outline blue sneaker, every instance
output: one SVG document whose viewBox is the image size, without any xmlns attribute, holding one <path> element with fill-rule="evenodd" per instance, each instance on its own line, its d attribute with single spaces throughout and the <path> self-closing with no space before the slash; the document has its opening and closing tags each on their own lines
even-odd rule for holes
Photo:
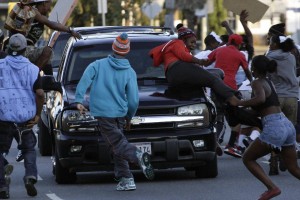
<svg viewBox="0 0 300 200">
<path fill-rule="evenodd" d="M 136 190 L 136 186 L 133 178 L 126 178 L 122 177 L 119 182 L 116 189 L 118 191 L 129 191 Z"/>
<path fill-rule="evenodd" d="M 152 180 L 154 179 L 154 171 L 152 166 L 150 162 L 150 155 L 148 153 L 144 153 L 139 150 L 136 153 L 139 163 L 139 165 L 142 170 L 144 174 L 147 179 Z"/>
</svg>

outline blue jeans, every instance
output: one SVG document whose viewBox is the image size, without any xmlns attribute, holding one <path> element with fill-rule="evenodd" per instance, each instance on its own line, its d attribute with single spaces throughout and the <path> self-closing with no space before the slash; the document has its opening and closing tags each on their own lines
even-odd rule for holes
<svg viewBox="0 0 300 200">
<path fill-rule="evenodd" d="M 37 174 L 36 155 L 35 146 L 37 142 L 34 132 L 30 129 L 26 129 L 18 127 L 13 123 L 9 122 L 1 122 L 0 120 L 0 187 L 3 187 L 5 185 L 4 172 L 5 159 L 2 154 L 3 153 L 8 153 L 12 143 L 14 136 L 15 135 L 20 133 L 21 131 L 21 139 L 18 146 L 18 149 L 22 150 L 24 157 L 24 159 L 25 175 L 23 179 L 31 178 L 37 180 Z"/>
<path fill-rule="evenodd" d="M 262 118 L 263 129 L 262 132 L 259 137 L 260 140 L 270 145 L 272 146 L 270 147 L 276 148 L 280 150 L 282 146 L 288 146 L 295 145 L 296 141 L 296 133 L 295 128 L 291 121 L 286 118 L 286 116 L 282 113 L 277 113 L 275 114 L 271 114 L 266 116 Z"/>
<path fill-rule="evenodd" d="M 109 148 L 110 152 L 112 152 L 114 161 L 114 170 L 115 176 L 118 180 L 123 177 L 128 178 L 132 178 L 133 176 L 129 168 L 128 162 L 138 165 L 138 161 L 136 153 L 137 149 L 135 146 L 129 143 L 123 133 L 124 122 L 124 118 L 112 118 L 100 117 L 102 118 L 97 118 L 98 120 L 100 131 L 103 138 Z"/>
</svg>

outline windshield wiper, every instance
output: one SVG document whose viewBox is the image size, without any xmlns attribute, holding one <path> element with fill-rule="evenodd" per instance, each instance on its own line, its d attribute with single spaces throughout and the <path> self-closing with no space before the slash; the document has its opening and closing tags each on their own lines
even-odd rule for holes
<svg viewBox="0 0 300 200">
<path fill-rule="evenodd" d="M 68 84 L 78 84 L 79 82 L 79 80 L 71 80 L 66 83 Z"/>
<path fill-rule="evenodd" d="M 139 77 L 136 79 L 141 80 L 164 80 L 167 78 L 163 77 L 157 77 L 151 76 L 153 77 L 149 76 L 144 76 L 146 77 Z"/>
</svg>

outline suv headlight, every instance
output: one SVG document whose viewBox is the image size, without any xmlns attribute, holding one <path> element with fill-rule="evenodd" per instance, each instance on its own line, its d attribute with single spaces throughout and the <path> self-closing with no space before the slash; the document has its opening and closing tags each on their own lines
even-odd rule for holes
<svg viewBox="0 0 300 200">
<path fill-rule="evenodd" d="M 79 114 L 81 113 L 77 110 L 67 110 L 63 112 L 62 119 L 62 128 L 64 131 L 71 132 L 94 132 L 96 129 L 97 124 L 98 124 L 96 119 L 92 116 L 91 116 L 90 112 L 86 112 L 85 114 Z"/>
<path fill-rule="evenodd" d="M 209 125 L 210 117 L 208 108 L 206 104 L 196 104 L 192 105 L 184 106 L 178 108 L 177 113 L 178 116 L 183 116 L 181 117 L 188 116 L 200 116 L 202 117 L 196 120 L 179 122 L 175 125 L 179 128 L 182 127 L 194 127 L 207 126 Z"/>
</svg>

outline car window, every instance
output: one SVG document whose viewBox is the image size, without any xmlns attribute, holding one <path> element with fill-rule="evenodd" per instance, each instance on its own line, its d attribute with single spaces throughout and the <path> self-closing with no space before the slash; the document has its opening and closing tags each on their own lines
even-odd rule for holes
<svg viewBox="0 0 300 200">
<path fill-rule="evenodd" d="M 63 52 L 67 42 L 70 36 L 69 34 L 61 34 L 58 38 L 58 40 L 54 43 L 53 50 L 53 56 L 51 60 L 52 67 L 57 69 L 60 63 Z"/>
<path fill-rule="evenodd" d="M 108 55 L 112 54 L 112 47 L 111 43 L 106 43 L 108 44 L 91 45 L 75 47 L 73 52 L 69 60 L 68 64 L 67 79 L 67 83 L 78 83 L 84 71 L 88 65 L 96 60 L 107 57 Z M 131 65 L 137 74 L 137 78 L 165 78 L 164 70 L 162 65 L 158 67 L 154 67 L 153 64 L 152 59 L 149 55 L 150 49 L 161 44 L 161 42 L 148 42 L 142 41 L 144 42 L 131 42 L 131 49 L 130 53 L 125 57 L 129 60 Z"/>
</svg>

